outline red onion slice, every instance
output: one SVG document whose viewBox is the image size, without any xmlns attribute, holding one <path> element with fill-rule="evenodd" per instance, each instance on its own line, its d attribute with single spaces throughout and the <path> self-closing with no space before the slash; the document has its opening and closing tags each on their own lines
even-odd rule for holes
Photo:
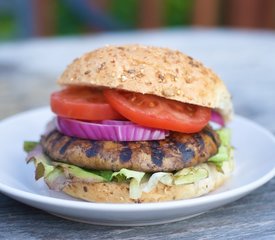
<svg viewBox="0 0 275 240">
<path fill-rule="evenodd" d="M 118 141 L 138 141 L 159 140 L 164 139 L 170 132 L 166 130 L 144 127 L 128 121 L 105 120 L 98 122 L 88 122 L 71 119 L 60 117 L 58 116 L 56 119 L 56 126 L 59 131 L 68 136 L 79 137 L 79 138 L 95 140 Z"/>
<path fill-rule="evenodd" d="M 224 119 L 223 118 L 220 113 L 217 112 L 212 110 L 211 114 L 211 118 L 210 121 L 214 122 L 224 127 L 225 125 Z"/>
</svg>

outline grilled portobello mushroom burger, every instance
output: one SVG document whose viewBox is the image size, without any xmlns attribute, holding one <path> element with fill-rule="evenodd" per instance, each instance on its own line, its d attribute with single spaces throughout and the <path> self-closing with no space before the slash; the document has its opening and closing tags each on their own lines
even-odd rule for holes
<svg viewBox="0 0 275 240">
<path fill-rule="evenodd" d="M 109 202 L 134 203 L 168 201 L 197 197 L 214 190 L 223 184 L 233 171 L 233 156 L 230 141 L 230 130 L 224 126 L 231 118 L 233 112 L 230 94 L 218 76 L 199 62 L 181 52 L 163 48 L 138 45 L 127 45 L 123 46 L 107 46 L 85 54 L 71 63 L 57 81 L 65 88 L 51 94 L 51 108 L 56 117 L 38 142 L 25 142 L 24 147 L 28 153 L 27 162 L 33 161 L 36 167 L 35 179 L 43 178 L 50 189 L 61 191 L 74 197 L 94 202 Z M 212 122 L 217 122 L 215 130 L 211 127 Z"/>
</svg>

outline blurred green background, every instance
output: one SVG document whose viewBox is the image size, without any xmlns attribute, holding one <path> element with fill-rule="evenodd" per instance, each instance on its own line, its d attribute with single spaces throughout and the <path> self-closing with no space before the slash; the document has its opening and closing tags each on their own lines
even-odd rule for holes
<svg viewBox="0 0 275 240">
<path fill-rule="evenodd" d="M 142 28 L 149 29 L 163 27 L 192 26 L 191 25 L 206 27 L 233 27 L 256 28 L 275 29 L 275 0 L 0 0 L 0 41 L 12 40 L 25 38 L 45 36 L 58 36 L 82 34 L 104 31 L 108 31 L 129 30 Z"/>
<path fill-rule="evenodd" d="M 70 35 L 81 34 L 90 32 L 105 31 L 104 27 L 97 27 L 97 23 L 92 26 L 86 22 L 80 14 L 76 13 L 76 9 L 74 9 L 72 4 L 68 4 L 67 1 L 58 0 L 54 2 L 50 1 L 48 4 L 54 5 L 51 13 L 54 17 L 55 24 L 52 30 L 54 35 Z M 139 27 L 139 19 L 138 15 L 139 9 L 139 0 L 110 0 L 104 7 L 104 12 L 114 24 L 111 28 L 107 27 L 107 30 L 122 30 L 135 29 Z M 194 1 L 190 0 L 185 1 L 179 0 L 166 0 L 162 2 L 164 10 L 162 26 L 178 26 L 191 24 L 191 13 Z M 7 40 L 23 37 L 18 30 L 16 15 L 18 14 L 12 7 L 6 5 L 5 9 L 0 10 L 0 40 Z M 25 14 L 32 14 L 30 8 Z M 21 14 L 25 13 L 18 13 Z"/>
</svg>

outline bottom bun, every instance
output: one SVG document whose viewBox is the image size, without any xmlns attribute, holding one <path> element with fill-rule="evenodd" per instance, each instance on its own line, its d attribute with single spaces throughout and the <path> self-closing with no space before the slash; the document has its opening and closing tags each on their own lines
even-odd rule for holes
<svg viewBox="0 0 275 240">
<path fill-rule="evenodd" d="M 143 192 L 139 199 L 131 199 L 129 196 L 129 183 L 105 182 L 92 183 L 86 182 L 76 182 L 70 183 L 63 188 L 62 191 L 71 196 L 92 202 L 124 203 L 132 203 L 155 202 L 167 201 L 185 199 L 192 198 L 204 195 L 220 187 L 230 176 L 234 167 L 233 156 L 231 160 L 224 162 L 222 169 L 222 171 L 218 171 L 214 165 L 210 163 L 202 163 L 203 167 L 208 170 L 210 176 L 195 183 L 169 186 L 159 183 L 150 193 Z"/>
</svg>

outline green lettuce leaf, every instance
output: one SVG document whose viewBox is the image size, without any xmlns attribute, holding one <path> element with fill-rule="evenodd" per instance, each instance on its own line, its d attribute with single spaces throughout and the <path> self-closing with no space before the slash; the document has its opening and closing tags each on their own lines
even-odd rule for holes
<svg viewBox="0 0 275 240">
<path fill-rule="evenodd" d="M 214 163 L 217 168 L 217 169 L 221 170 L 222 167 L 224 162 L 229 160 L 230 158 L 230 153 L 232 150 L 232 148 L 230 144 L 231 140 L 231 133 L 230 129 L 226 128 L 223 128 L 216 131 L 219 136 L 220 140 L 221 140 L 221 144 L 218 150 L 217 154 L 216 154 L 208 159 L 208 162 Z"/>
<path fill-rule="evenodd" d="M 115 179 L 116 179 L 121 182 L 121 181 L 126 180 L 130 180 L 130 187 L 129 192 L 130 198 L 135 199 L 139 198 L 141 196 L 142 192 L 140 184 L 141 184 L 141 181 L 145 174 L 146 173 L 142 172 L 130 170 L 124 168 L 119 171 L 112 174 L 112 178 Z"/>
<path fill-rule="evenodd" d="M 145 192 L 149 192 L 153 190 L 160 181 L 162 183 L 169 186 L 173 185 L 173 175 L 172 173 L 160 172 L 156 172 L 158 173 L 153 173 L 149 178 L 149 179 L 144 185 L 142 191 Z"/>
<path fill-rule="evenodd" d="M 174 174 L 174 183 L 175 185 L 186 184 L 190 184 L 198 181 L 208 177 L 208 172 L 205 168 L 198 166 L 197 167 L 193 167 L 185 168 L 181 170 Z"/>
<path fill-rule="evenodd" d="M 40 142 L 29 141 L 25 141 L 23 145 L 23 147 L 24 151 L 28 153 L 29 152 L 33 150 L 39 143 Z"/>
<path fill-rule="evenodd" d="M 38 180 L 43 177 L 48 175 L 50 172 L 54 170 L 54 166 L 51 165 L 52 161 L 43 153 L 41 144 L 40 146 L 38 143 L 30 152 L 29 150 L 26 160 L 28 164 L 31 161 L 33 161 L 36 168 L 35 173 L 35 179 Z"/>
<path fill-rule="evenodd" d="M 218 130 L 216 130 L 216 131 L 219 136 L 220 139 L 222 143 L 222 145 L 229 147 L 231 143 L 231 130 L 227 128 L 222 128 Z"/>
<path fill-rule="evenodd" d="M 107 179 L 104 177 L 100 175 L 99 175 L 101 171 L 92 171 L 88 170 L 69 164 L 57 162 L 53 162 L 53 163 L 57 168 L 61 169 L 64 174 L 66 177 L 71 179 L 75 178 L 80 181 L 83 180 L 87 181 L 88 182 L 101 182 L 108 181 L 109 176 Z M 104 175 L 108 176 L 108 171 L 105 172 L 107 173 L 102 175 Z"/>
<path fill-rule="evenodd" d="M 55 168 L 48 174 L 44 177 L 45 181 L 50 188 L 56 190 L 61 190 L 67 183 L 72 182 L 105 182 L 109 180 L 107 179 L 102 176 L 100 176 L 91 171 L 86 170 L 69 164 L 54 162 Z"/>
</svg>

